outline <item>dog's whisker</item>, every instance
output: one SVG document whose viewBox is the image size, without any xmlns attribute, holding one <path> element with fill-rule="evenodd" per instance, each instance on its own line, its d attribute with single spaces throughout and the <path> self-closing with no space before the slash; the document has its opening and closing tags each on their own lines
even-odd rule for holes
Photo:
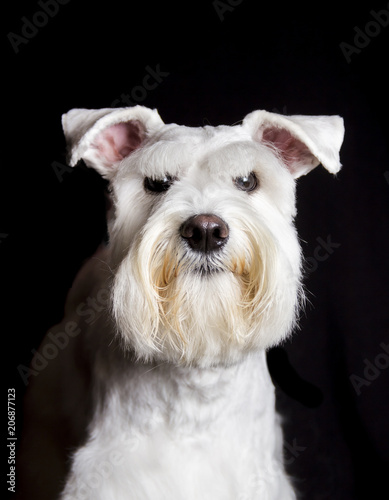
<svg viewBox="0 0 389 500">
<path fill-rule="evenodd" d="M 149 373 L 155 370 L 156 370 L 162 366 L 166 365 L 168 363 L 164 362 L 161 362 L 157 364 L 141 374 L 140 376 L 143 377 Z"/>
</svg>

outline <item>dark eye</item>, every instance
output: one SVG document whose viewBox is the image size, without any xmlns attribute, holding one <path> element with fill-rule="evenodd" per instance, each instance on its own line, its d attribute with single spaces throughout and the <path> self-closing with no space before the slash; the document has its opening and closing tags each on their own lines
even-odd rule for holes
<svg viewBox="0 0 389 500">
<path fill-rule="evenodd" d="M 250 173 L 248 176 L 244 176 L 235 178 L 234 182 L 237 188 L 244 191 L 249 192 L 253 191 L 258 186 L 258 182 L 256 177 L 254 173 Z"/>
<path fill-rule="evenodd" d="M 168 190 L 175 180 L 175 178 L 170 176 L 171 175 L 166 175 L 162 178 L 158 179 L 153 179 L 150 177 L 145 177 L 144 182 L 144 186 L 146 190 L 155 193 L 160 193 L 164 192 Z"/>
</svg>

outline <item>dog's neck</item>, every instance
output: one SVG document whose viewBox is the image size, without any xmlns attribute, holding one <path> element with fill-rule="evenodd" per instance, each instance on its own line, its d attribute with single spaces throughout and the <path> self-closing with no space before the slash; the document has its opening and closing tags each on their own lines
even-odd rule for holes
<svg viewBox="0 0 389 500">
<path fill-rule="evenodd" d="M 202 368 L 175 365 L 167 363 L 144 364 L 131 361 L 121 356 L 115 348 L 115 357 L 122 357 L 106 367 L 98 366 L 101 375 L 99 384 L 103 386 L 97 393 L 104 395 L 99 405 L 102 420 L 107 419 L 104 413 L 120 406 L 122 424 L 129 418 L 131 425 L 143 432 L 147 431 L 148 426 L 160 424 L 182 427 L 183 432 L 192 432 L 205 426 L 218 426 L 220 421 L 225 421 L 229 419 L 250 422 L 263 419 L 265 414 L 274 413 L 274 388 L 268 370 L 264 351 L 250 354 L 240 363 L 230 366 Z"/>
<path fill-rule="evenodd" d="M 251 482 L 239 487 L 238 491 L 248 490 L 253 498 L 251 490 L 257 491 L 264 482 L 273 484 L 274 492 L 286 487 L 281 463 L 282 449 L 282 435 L 275 409 L 274 387 L 270 378 L 264 351 L 249 354 L 241 363 L 226 367 L 200 368 L 162 363 L 144 364 L 127 359 L 117 347 L 109 364 L 102 365 L 108 357 L 98 356 L 95 364 L 100 387 L 98 404 L 90 427 L 90 435 L 100 443 L 106 443 L 110 450 L 117 450 L 117 456 L 125 465 L 125 471 L 132 471 L 138 464 L 143 464 L 147 471 L 147 477 L 170 479 L 170 470 L 178 471 L 178 478 L 189 467 L 193 467 L 203 495 L 213 482 L 213 473 L 218 474 L 221 467 L 223 480 L 237 485 L 240 477 L 249 477 Z M 175 498 L 189 498 L 191 486 L 187 487 L 182 484 L 183 493 Z M 282 493 L 277 498 L 291 498 Z"/>
</svg>

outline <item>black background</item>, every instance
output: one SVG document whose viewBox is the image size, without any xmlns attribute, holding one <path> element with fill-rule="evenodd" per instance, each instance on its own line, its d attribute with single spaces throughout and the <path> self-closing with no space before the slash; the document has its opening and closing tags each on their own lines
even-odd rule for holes
<svg viewBox="0 0 389 500">
<path fill-rule="evenodd" d="M 22 425 L 22 398 L 25 387 L 17 368 L 30 362 L 32 348 L 37 348 L 46 330 L 61 319 L 64 299 L 79 266 L 94 250 L 104 235 L 104 184 L 94 171 L 80 168 L 57 175 L 52 162 L 65 163 L 65 145 L 61 129 L 61 114 L 75 107 L 96 108 L 107 107 L 142 84 L 148 66 L 166 73 L 154 90 L 136 94 L 145 98 L 137 103 L 158 109 L 164 121 L 194 126 L 233 124 L 256 108 L 288 114 L 338 114 L 344 117 L 346 133 L 341 153 L 342 170 L 335 179 L 320 167 L 298 181 L 298 216 L 296 221 L 308 267 L 305 281 L 310 301 L 301 320 L 301 329 L 283 347 L 269 354 L 269 365 L 276 381 L 279 407 L 284 416 L 286 461 L 303 500 L 381 498 L 386 492 L 389 457 L 389 369 L 381 368 L 386 359 L 381 343 L 389 344 L 388 308 L 389 192 L 388 131 L 388 54 L 389 26 L 374 27 L 371 11 L 389 10 L 388 2 L 282 4 L 249 0 L 216 2 L 147 3 L 110 1 L 106 2 L 68 0 L 51 18 L 37 17 L 42 8 L 37 2 L 16 2 L 8 12 L 4 29 L 3 106 L 6 115 L 3 128 L 3 163 L 1 171 L 1 212 L 0 235 L 3 338 L 7 340 L 3 353 L 6 387 L 16 387 L 18 431 Z M 8 34 L 22 35 L 24 19 L 42 23 L 34 35 L 13 49 Z M 324 259 L 314 261 L 321 240 L 337 243 Z M 347 59 L 341 48 L 342 42 L 357 48 Z M 356 376 L 368 381 L 356 391 L 355 385 Z"/>
</svg>

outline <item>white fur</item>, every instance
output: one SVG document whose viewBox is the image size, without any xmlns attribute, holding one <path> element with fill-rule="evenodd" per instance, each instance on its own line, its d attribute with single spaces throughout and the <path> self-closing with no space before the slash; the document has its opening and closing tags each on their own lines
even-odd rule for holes
<svg viewBox="0 0 389 500">
<path fill-rule="evenodd" d="M 292 222 L 292 211 L 290 205 L 294 190 L 292 178 L 265 147 L 247 141 L 218 145 L 225 137 L 224 131 L 209 139 L 211 152 L 204 154 L 204 143 L 192 144 L 186 139 L 179 149 L 185 159 L 185 147 L 191 151 L 192 164 L 178 169 L 179 159 L 170 151 L 170 167 L 179 180 L 161 200 L 152 201 L 149 211 L 140 219 L 140 230 L 126 236 L 127 221 L 132 198 L 126 192 L 127 184 L 132 187 L 135 164 L 129 167 L 131 178 L 128 182 L 119 172 L 118 185 L 113 181 L 114 193 L 118 190 L 115 221 L 112 232 L 112 244 L 116 249 L 112 265 L 117 267 L 113 291 L 113 309 L 120 330 L 140 357 L 176 361 L 195 362 L 199 364 L 227 363 L 240 359 L 240 354 L 255 347 L 265 348 L 277 342 L 288 333 L 294 321 L 299 293 L 300 252 Z M 201 213 L 211 213 L 219 216 L 229 224 L 231 236 L 224 250 L 214 258 L 216 267 L 227 271 L 208 278 L 194 275 L 190 270 L 197 267 L 204 256 L 188 254 L 177 230 L 188 217 Z M 154 270 L 159 271 L 163 266 L 163 260 L 167 253 L 173 255 L 171 269 L 182 268 L 171 284 L 175 307 L 182 297 L 182 307 L 178 315 L 173 307 L 174 320 L 182 319 L 182 326 L 176 328 L 186 340 L 182 343 L 179 333 L 173 334 L 171 327 L 173 318 L 166 329 L 159 314 L 160 303 L 155 294 Z M 242 285 L 239 270 L 233 273 L 235 263 L 243 259 L 246 267 L 240 271 L 248 274 L 252 268 L 261 263 L 261 275 L 267 284 L 262 286 L 258 283 L 257 300 L 252 307 L 242 301 Z M 251 171 L 256 172 L 261 184 L 259 191 L 250 195 L 235 188 L 231 179 Z M 150 173 L 161 177 L 168 165 L 159 166 L 159 159 L 165 153 L 152 145 L 155 167 L 150 159 L 147 164 Z M 179 141 L 180 127 L 168 130 L 169 140 Z M 280 207 L 271 203 L 273 199 L 280 199 Z M 121 248 L 125 249 L 119 257 L 116 252 Z M 140 172 L 139 185 L 145 174 Z M 244 159 L 244 171 L 241 165 L 242 155 Z M 130 162 L 138 162 L 134 155 Z M 117 263 L 124 253 L 123 261 Z"/>
<path fill-rule="evenodd" d="M 113 207 L 109 215 L 109 244 L 81 273 L 68 300 L 67 315 L 79 325 L 80 301 L 107 289 L 110 294 L 110 306 L 102 311 L 98 320 L 86 326 L 70 347 L 60 355 L 49 375 L 33 382 L 36 390 L 54 391 L 52 381 L 56 377 L 72 377 L 71 372 L 91 379 L 91 390 L 82 405 L 80 393 L 69 420 L 77 421 L 89 408 L 91 416 L 84 444 L 75 451 L 61 500 L 114 500 L 128 499 L 291 500 L 296 497 L 283 469 L 281 430 L 274 406 L 274 390 L 266 368 L 265 349 L 282 341 L 293 330 L 303 298 L 301 283 L 301 252 L 293 222 L 295 211 L 295 179 L 321 163 L 333 174 L 340 169 L 339 150 L 344 133 L 340 117 L 285 117 L 262 111 L 251 112 L 239 126 L 192 128 L 163 123 L 157 112 L 139 106 L 117 110 L 73 110 L 63 117 L 64 130 L 69 144 L 70 162 L 74 166 L 81 158 L 110 181 Z M 184 221 L 198 214 L 213 214 L 227 223 L 229 239 L 218 253 L 204 254 L 193 251 L 179 234 Z M 175 180 L 168 191 L 161 194 L 150 193 L 144 186 L 145 177 L 157 179 L 168 175 Z M 233 180 L 254 173 L 260 185 L 252 193 L 239 190 Z M 52 405 L 51 417 L 61 412 L 62 404 Z M 47 454 L 56 454 L 48 445 Z"/>
<path fill-rule="evenodd" d="M 251 498 L 293 499 L 294 495 L 283 471 L 282 460 L 282 441 L 279 428 L 275 427 L 274 394 L 263 352 L 254 356 L 249 356 L 245 362 L 230 367 L 201 369 L 166 365 L 135 365 L 123 370 L 118 377 L 98 381 L 104 386 L 104 395 L 93 422 L 88 443 L 76 452 L 71 475 L 62 498 L 75 500 L 85 498 L 106 500 L 126 498 L 137 499 L 177 499 L 234 500 Z"/>
</svg>

